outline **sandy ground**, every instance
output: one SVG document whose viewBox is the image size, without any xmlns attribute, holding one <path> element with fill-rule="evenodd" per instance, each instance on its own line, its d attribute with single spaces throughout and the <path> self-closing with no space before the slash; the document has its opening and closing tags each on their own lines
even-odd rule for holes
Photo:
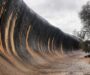
<svg viewBox="0 0 90 75">
<path fill-rule="evenodd" d="M 32 71 L 28 72 L 25 72 L 21 71 L 18 69 L 14 67 L 10 64 L 0 57 L 0 75 L 90 75 L 90 59 L 88 58 L 84 58 L 85 54 L 83 53 L 79 53 L 75 55 L 71 54 L 68 56 L 66 58 L 66 55 L 63 59 L 59 58 L 54 59 L 54 61 L 53 61 L 47 65 L 48 66 L 42 69 L 39 69 L 39 73 L 38 71 L 36 72 L 37 71 L 30 72 Z"/>
</svg>

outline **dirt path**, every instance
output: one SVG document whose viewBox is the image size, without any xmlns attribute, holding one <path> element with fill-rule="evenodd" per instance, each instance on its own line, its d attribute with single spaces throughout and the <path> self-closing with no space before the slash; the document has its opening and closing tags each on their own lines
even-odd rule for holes
<svg viewBox="0 0 90 75">
<path fill-rule="evenodd" d="M 18 69 L 12 66 L 10 65 L 12 64 L 7 63 L 4 59 L 0 58 L 0 75 L 90 75 L 90 59 L 88 58 L 83 58 L 83 53 L 81 56 L 75 55 L 76 56 L 72 55 L 74 56 L 70 55 L 69 57 L 65 57 L 64 59 L 59 58 L 54 61 L 51 63 L 47 65 L 48 66 L 42 69 L 41 70 L 40 68 L 38 73 L 34 71 L 34 72 L 29 71 L 31 72 L 25 72 L 21 71 Z"/>
</svg>

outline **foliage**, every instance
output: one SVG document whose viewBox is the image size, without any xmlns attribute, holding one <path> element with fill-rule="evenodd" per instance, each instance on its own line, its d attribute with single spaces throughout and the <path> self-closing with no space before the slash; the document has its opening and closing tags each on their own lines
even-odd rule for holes
<svg viewBox="0 0 90 75">
<path fill-rule="evenodd" d="M 88 1 L 86 5 L 83 6 L 81 12 L 79 14 L 83 27 L 82 27 L 81 31 L 78 32 L 76 31 L 77 36 L 84 40 L 85 38 L 86 40 L 90 39 L 90 1 Z"/>
</svg>

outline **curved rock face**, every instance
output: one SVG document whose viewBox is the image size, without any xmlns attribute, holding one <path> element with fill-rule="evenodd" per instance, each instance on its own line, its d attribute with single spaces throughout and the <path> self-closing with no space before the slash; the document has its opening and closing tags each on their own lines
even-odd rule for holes
<svg viewBox="0 0 90 75">
<path fill-rule="evenodd" d="M 21 0 L 0 0 L 0 57 L 0 63 L 2 66 L 0 67 L 0 71 L 1 75 L 22 75 L 31 75 L 29 74 L 38 75 L 48 75 L 51 73 L 53 74 L 55 71 L 56 75 L 57 75 L 58 72 L 64 71 L 63 68 L 65 68 L 67 69 L 65 71 L 69 70 L 69 68 L 74 61 L 74 64 L 72 65 L 75 65 L 77 54 L 79 56 L 78 51 L 79 53 L 80 47 L 80 40 L 69 35 L 63 32 L 59 29 L 55 27 L 54 27 L 44 19 L 33 11 L 33 10 L 27 7 L 25 3 Z M 70 63 L 68 67 L 66 64 Z M 6 67 L 6 69 L 8 70 L 4 71 Z M 75 55 L 74 56 L 74 57 L 71 56 Z M 75 60 L 73 60 L 74 58 Z M 62 63 L 66 63 L 64 64 Z"/>
</svg>

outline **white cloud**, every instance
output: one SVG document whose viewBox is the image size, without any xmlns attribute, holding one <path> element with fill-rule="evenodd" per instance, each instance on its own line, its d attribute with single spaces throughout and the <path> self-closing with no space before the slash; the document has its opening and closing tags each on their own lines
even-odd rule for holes
<svg viewBox="0 0 90 75">
<path fill-rule="evenodd" d="M 60 28 L 61 29 L 66 32 L 71 33 L 76 29 L 76 30 L 80 30 L 81 26 L 80 20 L 78 16 L 78 14 L 81 9 L 82 5 L 83 5 L 89 0 L 24 0 L 26 4 L 40 15 L 50 22 L 51 24 L 55 26 Z"/>
</svg>

